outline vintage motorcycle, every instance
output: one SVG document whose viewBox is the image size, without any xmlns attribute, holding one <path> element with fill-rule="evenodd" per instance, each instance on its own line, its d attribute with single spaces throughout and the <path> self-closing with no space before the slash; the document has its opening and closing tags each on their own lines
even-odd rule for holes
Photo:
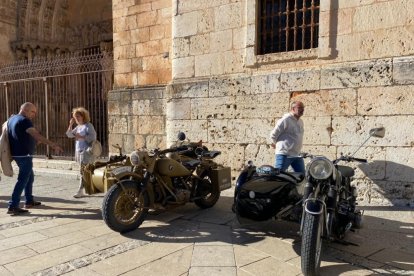
<svg viewBox="0 0 414 276">
<path fill-rule="evenodd" d="M 299 173 L 284 172 L 267 165 L 256 167 L 250 162 L 240 174 L 236 182 L 234 202 L 232 209 L 236 214 L 240 223 L 268 220 L 273 218 L 294 221 L 300 223 L 300 232 L 302 237 L 301 250 L 301 267 L 304 275 L 317 275 L 320 265 L 321 258 L 322 239 L 333 241 L 342 241 L 348 229 L 361 227 L 362 215 L 356 208 L 356 202 L 357 192 L 355 187 L 351 186 L 351 180 L 355 173 L 353 167 L 338 165 L 340 161 L 353 162 L 351 161 L 366 162 L 366 159 L 352 157 L 371 137 L 383 138 L 385 134 L 385 128 L 375 128 L 370 130 L 369 136 L 352 155 L 341 155 L 338 159 L 331 161 L 325 157 L 306 154 L 302 157 L 312 158 L 306 167 L 306 176 Z"/>
<path fill-rule="evenodd" d="M 102 206 L 102 213 L 104 221 L 112 230 L 123 233 L 133 230 L 140 226 L 147 216 L 149 209 L 158 210 L 166 210 L 192 201 L 201 208 L 209 208 L 215 205 L 219 198 L 221 191 L 231 187 L 231 169 L 216 163 L 212 160 L 221 153 L 217 151 L 209 151 L 207 147 L 203 146 L 201 141 L 196 143 L 183 142 L 186 136 L 182 133 L 180 142 L 176 145 L 163 150 L 156 149 L 149 151 L 144 149 L 131 152 L 130 159 L 133 172 L 142 178 L 124 179 L 114 184 L 105 195 Z"/>
<path fill-rule="evenodd" d="M 355 173 L 354 168 L 338 164 L 342 161 L 347 162 L 362 162 L 366 163 L 367 159 L 355 158 L 354 154 L 372 137 L 382 138 L 386 135 L 384 127 L 370 129 L 368 137 L 354 153 L 350 155 L 342 155 L 337 159 L 331 161 L 327 158 L 323 156 L 308 156 L 312 158 L 307 165 L 306 180 L 303 199 L 303 213 L 300 231 L 302 236 L 301 247 L 301 267 L 303 275 L 318 275 L 321 261 L 322 239 L 330 241 L 341 241 L 345 238 L 345 233 L 352 228 L 360 228 L 362 221 L 362 213 L 356 209 L 357 189 L 350 184 Z"/>
</svg>

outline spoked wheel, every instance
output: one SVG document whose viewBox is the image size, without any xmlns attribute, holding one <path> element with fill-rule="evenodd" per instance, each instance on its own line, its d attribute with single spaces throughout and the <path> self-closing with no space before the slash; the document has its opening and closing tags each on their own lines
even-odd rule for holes
<svg viewBox="0 0 414 276">
<path fill-rule="evenodd" d="M 108 227 L 117 232 L 123 233 L 126 232 L 131 231 L 139 227 L 145 219 L 148 212 L 149 199 L 147 193 L 142 191 L 137 182 L 129 180 L 124 180 L 110 188 L 104 198 L 102 208 L 102 212 L 103 218 Z"/>
<path fill-rule="evenodd" d="M 322 243 L 323 227 L 323 215 L 312 215 L 305 212 L 303 231 L 302 235 L 301 254 L 301 265 L 302 273 L 306 276 L 311 276 L 318 275 L 320 266 L 321 258 Z"/>
<path fill-rule="evenodd" d="M 209 208 L 215 205 L 218 200 L 220 196 L 220 191 L 218 187 L 212 183 L 211 178 L 207 175 L 205 175 L 202 180 L 198 187 L 199 191 L 198 189 L 197 195 L 201 195 L 201 198 L 194 200 L 194 203 L 199 207 L 205 209 L 205 208 Z"/>
</svg>

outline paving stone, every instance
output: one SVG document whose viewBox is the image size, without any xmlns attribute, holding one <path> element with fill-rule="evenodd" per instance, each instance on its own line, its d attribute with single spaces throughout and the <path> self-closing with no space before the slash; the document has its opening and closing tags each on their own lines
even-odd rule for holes
<svg viewBox="0 0 414 276">
<path fill-rule="evenodd" d="M 47 252 L 48 253 L 41 254 L 5 265 L 5 267 L 9 270 L 14 274 L 19 275 L 25 275 L 30 274 L 67 261 L 73 259 L 77 258 L 80 256 L 90 254 L 91 250 L 82 247 L 78 245 L 73 245 L 67 247 Z"/>
<path fill-rule="evenodd" d="M 210 267 L 219 266 L 235 266 L 235 262 L 233 248 L 231 245 L 222 246 L 196 245 L 194 248 L 192 260 L 191 265 L 192 267 L 197 266 L 212 266 Z"/>
<path fill-rule="evenodd" d="M 23 235 L 7 238 L 2 240 L 0 244 L 0 251 L 17 247 L 39 241 L 46 240 L 47 238 L 48 237 L 37 232 L 32 232 L 34 233 L 28 233 Z"/>
<path fill-rule="evenodd" d="M 234 276 L 238 275 L 235 267 L 191 267 L 188 275 L 191 276 Z"/>
<path fill-rule="evenodd" d="M 248 272 L 252 275 L 262 276 L 278 275 L 276 276 L 283 275 L 297 275 L 301 273 L 300 268 L 296 267 L 292 265 L 279 260 L 275 258 L 271 257 L 264 259 L 254 263 L 241 267 L 241 270 Z"/>
<path fill-rule="evenodd" d="M 224 191 L 217 205 L 207 210 L 201 210 L 192 203 L 157 215 L 150 215 L 140 228 L 122 235 L 109 229 L 102 220 L 100 210 L 103 194 L 80 199 L 73 199 L 72 195 L 76 190 L 79 181 L 36 176 L 35 188 L 37 197 L 46 204 L 40 208 L 32 209 L 29 216 L 10 216 L 0 212 L 0 275 L 20 275 L 24 274 L 45 275 L 118 275 L 122 274 L 137 275 L 240 275 L 300 275 L 300 238 L 297 233 L 299 225 L 295 223 L 272 221 L 241 226 L 230 209 L 233 199 L 234 189 Z M 326 244 L 323 250 L 321 275 L 391 275 L 413 275 L 414 243 L 412 239 L 412 232 L 414 228 L 414 212 L 412 208 L 399 209 L 388 206 L 359 206 L 364 210 L 365 226 L 354 233 L 349 232 L 345 240 L 358 243 L 359 247 L 339 244 Z M 0 206 L 6 207 L 15 178 L 3 178 L 0 193 Z"/>
<path fill-rule="evenodd" d="M 251 264 L 269 257 L 269 255 L 264 253 L 261 251 L 257 250 L 250 246 L 242 245 L 234 245 L 234 251 L 235 259 L 237 267 L 242 267 Z"/>
<path fill-rule="evenodd" d="M 381 251 L 370 256 L 368 258 L 382 263 L 385 263 L 390 266 L 404 270 L 410 271 L 414 272 L 414 253 L 405 251 L 401 249 L 397 250 L 391 249 L 385 249 Z"/>
<path fill-rule="evenodd" d="M 193 245 L 186 248 L 181 250 L 180 250 L 160 259 L 130 271 L 122 275 L 144 275 L 148 276 L 169 275 L 177 275 L 177 276 L 186 274 L 190 268 Z"/>
<path fill-rule="evenodd" d="M 51 228 L 39 230 L 39 234 L 40 233 L 49 237 L 54 237 L 70 233 L 81 230 L 86 229 L 97 226 L 97 225 L 101 225 L 101 221 L 87 220 L 80 220 L 82 221 L 77 221 L 63 225 Z"/>
<path fill-rule="evenodd" d="M 46 240 L 41 241 L 28 244 L 27 247 L 28 247 L 39 253 L 43 253 L 57 249 L 72 245 L 92 238 L 92 236 L 86 234 L 79 231 L 75 231 L 77 232 L 73 232 L 55 237 L 50 238 Z"/>
<path fill-rule="evenodd" d="M 64 275 L 69 276 L 77 276 L 81 275 L 96 276 L 100 276 L 103 274 L 100 274 L 92 270 L 88 267 L 84 267 L 77 269 L 70 272 L 64 274 Z"/>
<path fill-rule="evenodd" d="M 0 275 L 5 276 L 12 276 L 13 274 L 3 266 L 0 266 Z"/>
<path fill-rule="evenodd" d="M 94 271 L 100 273 L 104 275 L 110 275 L 121 274 L 137 268 L 145 264 L 150 263 L 161 258 L 186 247 L 189 244 L 177 243 L 163 243 L 151 243 L 131 250 L 103 260 L 99 262 L 93 264 L 89 266 Z"/>
<path fill-rule="evenodd" d="M 280 240 L 279 238 L 267 237 L 267 238 L 252 245 L 252 247 L 273 257 L 277 259 L 282 261 L 286 261 L 295 257 L 299 255 L 300 254 L 292 244 L 288 242 Z"/>
<path fill-rule="evenodd" d="M 227 226 L 220 225 L 208 223 L 200 223 L 198 230 L 200 234 L 206 236 L 206 238 L 200 242 L 195 242 L 195 245 L 228 245 L 232 243 L 232 239 L 233 233 L 231 227 Z"/>
<path fill-rule="evenodd" d="M 110 234 L 104 235 L 90 239 L 87 240 L 79 243 L 79 245 L 83 246 L 83 247 L 91 249 L 94 252 L 115 246 L 121 244 L 130 240 L 130 239 L 117 233 L 112 231 Z"/>
<path fill-rule="evenodd" d="M 0 265 L 4 265 L 10 263 L 23 259 L 36 255 L 38 253 L 25 246 L 18 246 L 20 247 L 15 247 L 10 249 L 4 250 L 1 251 L 0 258 Z M 0 274 L 0 275 L 4 275 L 2 274 Z"/>
</svg>

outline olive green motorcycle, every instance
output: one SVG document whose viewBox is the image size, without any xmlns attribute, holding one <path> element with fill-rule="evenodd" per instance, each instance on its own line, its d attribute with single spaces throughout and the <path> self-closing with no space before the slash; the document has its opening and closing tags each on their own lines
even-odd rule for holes
<svg viewBox="0 0 414 276">
<path fill-rule="evenodd" d="M 180 141 L 174 146 L 163 150 L 155 149 L 151 151 L 145 150 L 138 150 L 131 153 L 130 160 L 132 167 L 132 172 L 143 177 L 120 180 L 113 185 L 107 192 L 103 200 L 102 211 L 103 218 L 108 227 L 115 231 L 123 233 L 133 230 L 139 227 L 145 219 L 149 210 L 167 210 L 191 202 L 195 203 L 199 208 L 209 208 L 215 205 L 220 196 L 220 192 L 231 187 L 231 169 L 216 163 L 212 160 L 221 153 L 217 151 L 209 151 L 207 147 L 202 146 L 202 142 L 193 143 L 184 141 L 185 136 L 182 132 Z"/>
</svg>

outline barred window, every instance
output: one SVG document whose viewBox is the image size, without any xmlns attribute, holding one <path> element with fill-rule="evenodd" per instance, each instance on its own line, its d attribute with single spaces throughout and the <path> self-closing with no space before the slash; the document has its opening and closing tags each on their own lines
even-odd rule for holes
<svg viewBox="0 0 414 276">
<path fill-rule="evenodd" d="M 320 0 L 258 0 L 258 41 L 257 54 L 260 55 L 271 53 L 294 51 L 314 48 L 318 47 L 319 10 L 320 4 Z"/>
</svg>

